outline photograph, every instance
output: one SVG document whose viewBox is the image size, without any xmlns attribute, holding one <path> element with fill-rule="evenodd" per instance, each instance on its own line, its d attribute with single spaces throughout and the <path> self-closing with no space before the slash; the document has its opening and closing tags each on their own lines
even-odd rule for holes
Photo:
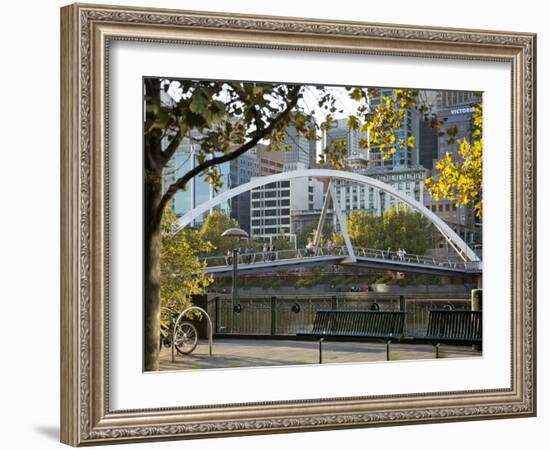
<svg viewBox="0 0 550 450">
<path fill-rule="evenodd" d="M 143 76 L 143 371 L 169 371 L 399 361 L 482 357 L 483 189 L 483 92 L 391 86 L 354 86 Z"/>
</svg>

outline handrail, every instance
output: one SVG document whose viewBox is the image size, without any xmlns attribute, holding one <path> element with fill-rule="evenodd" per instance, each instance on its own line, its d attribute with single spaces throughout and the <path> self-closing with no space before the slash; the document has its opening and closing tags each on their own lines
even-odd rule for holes
<svg viewBox="0 0 550 450">
<path fill-rule="evenodd" d="M 479 268 L 482 261 L 468 261 L 456 260 L 446 257 L 440 257 L 414 254 L 412 253 L 402 253 L 395 251 L 353 246 L 353 249 L 356 256 L 415 264 L 454 268 L 462 267 L 466 270 Z M 313 257 L 326 256 L 346 256 L 345 246 L 335 245 L 332 247 L 323 246 L 315 248 L 312 252 L 306 248 L 289 249 L 238 254 L 238 264 L 253 264 L 292 259 L 302 259 L 306 260 Z M 224 261 L 226 264 L 213 265 L 208 267 L 221 267 L 230 264 L 229 256 L 216 255 L 202 258 L 203 262 L 207 263 L 211 261 Z"/>
</svg>

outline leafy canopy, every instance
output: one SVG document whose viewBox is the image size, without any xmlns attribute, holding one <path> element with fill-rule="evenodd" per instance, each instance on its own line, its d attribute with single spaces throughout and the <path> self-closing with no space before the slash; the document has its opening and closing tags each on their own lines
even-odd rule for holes
<svg viewBox="0 0 550 450">
<path fill-rule="evenodd" d="M 379 216 L 362 210 L 354 210 L 349 214 L 346 222 L 351 241 L 354 246 L 394 251 L 400 248 L 414 254 L 424 254 L 431 246 L 431 230 L 430 225 L 426 218 L 415 212 L 409 206 L 393 206 L 386 209 L 383 215 Z M 338 245 L 345 245 L 342 235 L 334 233 L 333 238 Z"/>
<path fill-rule="evenodd" d="M 172 210 L 166 209 L 164 213 L 161 228 L 160 265 L 161 270 L 160 281 L 161 305 L 179 312 L 191 304 L 191 295 L 203 294 L 205 290 L 213 281 L 212 276 L 204 273 L 204 263 L 200 261 L 199 254 L 211 251 L 213 247 L 208 241 L 202 238 L 196 230 L 190 229 L 184 229 L 174 233 L 177 218 Z"/>
<path fill-rule="evenodd" d="M 241 245 L 239 239 L 236 237 L 221 237 L 222 233 L 230 228 L 240 227 L 238 223 L 235 219 L 231 219 L 227 214 L 221 211 L 212 211 L 207 215 L 199 232 L 199 237 L 210 244 L 210 248 L 218 255 L 225 255 L 228 250 L 232 250 L 239 247 Z"/>
<path fill-rule="evenodd" d="M 449 151 L 437 162 L 435 175 L 425 181 L 431 195 L 437 200 L 444 198 L 453 201 L 457 207 L 464 205 L 472 204 L 478 217 L 482 217 L 482 176 L 483 172 L 482 161 L 483 146 L 482 141 L 482 128 L 483 124 L 482 115 L 482 104 L 478 103 L 473 106 L 474 111 L 473 116 L 472 132 L 470 136 L 457 140 L 458 150 L 456 158 Z"/>
</svg>

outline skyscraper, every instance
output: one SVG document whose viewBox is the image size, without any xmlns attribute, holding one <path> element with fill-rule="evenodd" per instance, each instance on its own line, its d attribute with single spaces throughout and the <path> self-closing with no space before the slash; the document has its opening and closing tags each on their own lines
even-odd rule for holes
<svg viewBox="0 0 550 450">
<path fill-rule="evenodd" d="M 257 144 L 250 152 L 256 155 L 258 159 L 260 166 L 260 176 L 265 176 L 272 175 L 277 173 L 281 173 L 283 170 L 285 158 L 285 151 L 281 150 L 275 151 L 267 151 L 265 145 L 261 144 Z"/>
<path fill-rule="evenodd" d="M 260 176 L 260 162 L 256 153 L 250 151 L 229 162 L 230 164 L 230 189 L 249 182 L 254 177 Z M 236 220 L 241 228 L 250 233 L 250 190 L 230 199 L 230 217 Z"/>
<path fill-rule="evenodd" d="M 444 122 L 440 130 L 444 135 L 438 137 L 438 158 L 442 157 L 448 152 L 453 154 L 457 152 L 459 147 L 457 140 L 451 141 L 446 133 L 448 130 L 456 128 L 456 137 L 460 140 L 467 137 L 468 141 L 472 131 L 473 113 L 472 103 L 466 103 L 443 107 L 437 109 L 438 119 Z"/>
<path fill-rule="evenodd" d="M 388 157 L 384 158 L 379 145 L 374 145 L 368 150 L 369 167 L 382 167 L 388 170 L 398 170 L 413 167 L 419 164 L 419 143 L 418 139 L 421 116 L 419 112 L 413 109 L 406 110 L 405 117 L 401 120 L 401 125 L 394 130 L 396 144 L 401 140 L 405 143 L 403 148 L 396 146 L 396 152 Z M 385 98 L 395 98 L 395 90 L 390 88 L 382 88 L 378 97 L 371 99 L 370 105 L 373 109 L 383 102 Z M 408 147 L 407 142 L 410 136 L 416 137 L 415 142 L 413 147 Z"/>
<path fill-rule="evenodd" d="M 220 172 L 223 185 L 217 193 L 210 184 L 206 181 L 202 175 L 196 176 L 189 182 L 185 190 L 179 190 L 172 199 L 169 205 L 173 210 L 177 216 L 181 216 L 224 191 L 229 189 L 230 183 L 230 164 L 227 162 L 217 166 Z M 193 141 L 193 136 L 184 138 L 168 164 L 163 171 L 163 188 L 164 192 L 175 181 L 198 164 L 197 157 L 199 150 L 199 144 Z M 226 200 L 212 209 L 222 211 L 229 215 L 230 213 L 230 204 Z M 200 226 L 205 217 L 196 219 L 194 226 Z"/>
<path fill-rule="evenodd" d="M 309 178 L 297 178 L 299 179 L 286 180 L 270 183 L 252 190 L 250 206 L 251 212 L 251 237 L 260 241 L 269 241 L 281 235 L 289 236 L 294 228 L 292 223 L 293 213 L 306 211 L 311 212 L 321 209 L 323 202 L 323 183 L 317 180 Z"/>
<path fill-rule="evenodd" d="M 419 132 L 417 137 L 418 141 L 418 164 L 429 170 L 432 170 L 434 161 L 438 158 L 438 138 L 436 130 L 425 120 L 420 120 L 419 125 Z"/>
<path fill-rule="evenodd" d="M 303 165 L 306 169 L 311 167 L 314 163 L 316 159 L 316 141 L 314 140 L 309 141 L 302 135 L 300 135 L 294 126 L 288 126 L 285 133 L 284 146 L 290 146 L 290 150 L 284 152 L 285 156 L 285 160 L 284 171 L 297 170 L 298 165 Z"/>
<path fill-rule="evenodd" d="M 437 91 L 437 108 L 440 109 L 447 108 L 458 105 L 469 104 L 479 101 L 478 93 L 471 91 Z"/>
<path fill-rule="evenodd" d="M 363 153 L 360 148 L 359 143 L 361 135 L 360 131 L 357 129 L 350 129 L 348 126 L 348 121 L 347 117 L 342 119 L 337 119 L 332 123 L 330 128 L 325 132 L 323 145 L 328 148 L 338 142 L 345 142 L 345 145 L 347 153 L 347 159 L 355 159 L 363 157 Z"/>
</svg>

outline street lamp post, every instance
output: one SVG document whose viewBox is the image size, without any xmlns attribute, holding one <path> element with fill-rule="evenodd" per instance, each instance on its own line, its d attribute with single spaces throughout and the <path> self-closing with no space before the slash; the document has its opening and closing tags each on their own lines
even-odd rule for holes
<svg viewBox="0 0 550 450">
<path fill-rule="evenodd" d="M 232 251 L 232 309 L 234 313 L 240 313 L 242 308 L 240 304 L 241 303 L 237 303 L 237 293 L 238 289 L 237 282 L 238 256 L 238 249 L 236 247 Z M 249 238 L 248 233 L 240 228 L 229 228 L 222 233 L 221 237 L 228 237 Z"/>
</svg>

